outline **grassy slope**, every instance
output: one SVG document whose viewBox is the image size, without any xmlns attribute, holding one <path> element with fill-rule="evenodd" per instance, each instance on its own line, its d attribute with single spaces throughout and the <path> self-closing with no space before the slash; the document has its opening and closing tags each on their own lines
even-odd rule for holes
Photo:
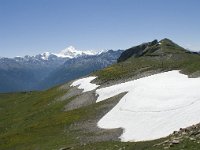
<svg viewBox="0 0 200 150">
<path fill-rule="evenodd" d="M 98 109 L 103 103 L 96 104 L 82 108 L 77 110 L 65 112 L 63 110 L 64 105 L 70 101 L 70 99 L 63 102 L 54 101 L 56 97 L 63 95 L 63 91 L 58 92 L 58 89 L 55 88 L 50 90 L 43 92 L 18 93 L 8 94 L 0 94 L 0 150 L 15 149 L 19 150 L 36 149 L 40 150 L 47 149 L 51 150 L 54 149 L 58 149 L 62 147 L 72 147 L 75 149 L 85 150 L 102 149 L 113 150 L 123 148 L 121 149 L 136 150 L 142 150 L 146 149 L 151 150 L 158 150 L 163 148 L 159 147 L 153 147 L 153 145 L 157 143 L 162 141 L 162 139 L 156 141 L 144 142 L 133 143 L 129 142 L 125 143 L 115 141 L 99 142 L 90 143 L 85 145 L 81 144 L 78 138 L 83 133 L 79 131 L 73 130 L 70 128 L 74 123 L 90 119 L 98 113 Z M 182 144 L 172 148 L 172 149 L 177 150 L 181 148 L 190 149 L 200 148 L 198 144 L 187 141 Z M 83 136 L 89 136 L 85 132 Z"/>
<path fill-rule="evenodd" d="M 56 99 L 68 91 L 59 90 L 57 86 L 55 88 L 42 92 L 15 93 L 9 94 L 0 94 L 0 150 L 12 149 L 10 150 L 17 149 L 23 150 L 32 149 L 58 149 L 62 147 L 74 147 L 74 149 L 106 149 L 110 150 L 121 149 L 140 150 L 149 149 L 147 150 L 163 149 L 160 147 L 153 147 L 153 145 L 163 140 L 162 139 L 155 141 L 132 143 L 131 142 L 125 143 L 115 141 L 99 142 L 94 142 L 87 144 L 80 144 L 79 135 L 87 137 L 92 133 L 87 133 L 77 130 L 73 130 L 72 126 L 76 123 L 90 119 L 91 119 L 98 114 L 101 107 L 107 101 L 103 102 L 67 112 L 63 111 L 65 105 L 73 99 L 73 98 L 62 101 L 56 101 Z M 134 58 L 136 59 L 131 58 L 126 61 L 119 64 L 113 65 L 101 71 L 94 73 L 99 76 L 99 81 L 104 82 L 123 78 L 127 78 L 142 72 L 149 70 L 154 70 L 159 69 L 163 70 L 180 69 L 185 73 L 189 74 L 194 72 L 200 70 L 200 56 L 186 53 L 184 51 L 180 51 L 181 48 L 177 46 L 169 51 L 171 54 L 173 49 L 174 56 L 164 56 L 160 57 L 160 53 L 156 52 L 150 54 L 146 53 L 144 57 Z M 190 141 L 185 141 L 185 142 L 171 148 L 175 150 L 182 149 L 200 149 L 200 145 Z M 170 44 L 164 41 L 162 45 L 162 49 L 165 53 L 169 50 Z"/>
<path fill-rule="evenodd" d="M 71 100 L 69 99 L 63 102 L 59 101 L 55 101 L 55 98 L 63 95 L 65 91 L 58 90 L 56 87 L 47 91 L 41 92 L 16 93 L 10 94 L 0 94 L 0 150 L 9 149 L 18 149 L 22 150 L 33 149 L 58 149 L 62 147 L 74 147 L 76 150 L 82 147 L 78 138 L 82 132 L 74 130 L 71 127 L 74 123 L 82 121 L 93 118 L 98 112 L 98 108 L 103 103 L 96 104 L 79 109 L 67 112 L 63 111 L 65 105 Z M 109 149 L 117 148 L 116 147 L 118 144 L 120 148 L 129 145 L 136 145 L 132 143 L 128 144 L 119 142 L 103 142 L 101 143 L 96 143 L 85 145 L 83 149 L 94 149 L 94 145 L 98 149 L 104 149 L 110 147 Z M 148 143 L 141 146 L 143 147 L 147 147 L 147 145 L 151 145 L 151 143 L 145 142 Z M 86 132 L 83 136 L 88 136 Z"/>
</svg>

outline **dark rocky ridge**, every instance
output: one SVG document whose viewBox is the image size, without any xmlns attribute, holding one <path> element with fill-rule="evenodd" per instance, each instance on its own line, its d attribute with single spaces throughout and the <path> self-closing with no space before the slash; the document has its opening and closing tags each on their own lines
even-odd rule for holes
<svg viewBox="0 0 200 150">
<path fill-rule="evenodd" d="M 120 62 L 124 61 L 131 57 L 137 57 L 141 56 L 148 51 L 148 48 L 158 44 L 158 42 L 159 41 L 155 40 L 154 41 L 146 43 L 144 43 L 140 45 L 130 48 L 123 52 L 120 57 L 119 57 L 117 61 Z"/>
<path fill-rule="evenodd" d="M 190 51 L 185 49 L 172 41 L 170 39 L 164 38 L 166 39 L 163 39 L 158 42 L 158 40 L 155 40 L 151 42 L 144 43 L 134 47 L 132 47 L 124 51 L 118 59 L 117 62 L 122 62 L 132 57 L 136 57 L 147 56 L 160 56 L 158 57 L 169 56 L 175 54 L 181 54 L 185 53 L 194 54 L 198 54 L 200 53 Z"/>
</svg>

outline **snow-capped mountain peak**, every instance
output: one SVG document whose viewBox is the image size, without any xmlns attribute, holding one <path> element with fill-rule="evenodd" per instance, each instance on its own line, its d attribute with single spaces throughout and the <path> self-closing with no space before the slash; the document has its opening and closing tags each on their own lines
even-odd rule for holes
<svg viewBox="0 0 200 150">
<path fill-rule="evenodd" d="M 44 60 L 48 60 L 49 56 L 52 55 L 50 52 L 43 52 L 45 53 L 41 54 L 41 58 Z"/>
<path fill-rule="evenodd" d="M 72 46 L 70 46 L 68 47 L 60 52 L 60 53 L 54 55 L 57 55 L 59 57 L 64 57 L 73 58 L 84 55 L 96 55 L 97 53 L 93 51 L 87 50 L 89 51 L 82 51 L 78 50 L 74 47 Z"/>
<path fill-rule="evenodd" d="M 31 59 L 33 59 L 47 61 L 50 59 L 52 60 L 53 59 L 70 59 L 75 58 L 80 56 L 89 55 L 96 55 L 100 54 L 96 52 L 91 50 L 83 51 L 75 49 L 73 46 L 71 46 L 67 47 L 67 48 L 63 50 L 58 53 L 45 52 L 34 56 L 31 56 L 27 55 L 23 57 L 15 57 L 16 60 L 19 60 L 24 59 L 28 61 Z"/>
</svg>

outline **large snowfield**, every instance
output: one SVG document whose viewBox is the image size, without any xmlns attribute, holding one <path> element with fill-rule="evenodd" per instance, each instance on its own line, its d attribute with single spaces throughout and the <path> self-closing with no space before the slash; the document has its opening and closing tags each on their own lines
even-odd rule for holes
<svg viewBox="0 0 200 150">
<path fill-rule="evenodd" d="M 127 93 L 112 110 L 109 111 L 98 123 L 98 127 L 106 129 L 121 128 L 125 129 L 120 138 L 122 142 L 123 141 L 140 141 L 151 140 L 161 138 L 167 136 L 173 132 L 178 130 L 181 128 L 187 127 L 200 122 L 200 78 L 190 78 L 186 75 L 179 73 L 179 71 L 175 70 L 154 75 L 123 83 L 115 85 L 108 87 L 97 89 L 96 92 L 99 95 L 96 102 L 100 102 L 123 92 L 127 92 Z M 90 77 L 74 81 L 79 83 L 79 88 L 81 87 L 85 91 L 89 91 L 88 87 L 92 87 L 93 90 L 99 86 L 89 83 L 94 78 Z"/>
</svg>

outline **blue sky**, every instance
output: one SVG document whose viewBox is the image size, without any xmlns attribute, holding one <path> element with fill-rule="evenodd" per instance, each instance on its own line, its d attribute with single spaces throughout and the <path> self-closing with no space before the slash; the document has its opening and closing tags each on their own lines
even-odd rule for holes
<svg viewBox="0 0 200 150">
<path fill-rule="evenodd" d="M 8 57 L 21 56 L 28 54 L 33 55 L 46 51 L 57 52 L 71 45 L 75 46 L 78 49 L 84 50 L 91 49 L 97 50 L 106 49 L 124 49 L 142 43 L 140 42 L 150 41 L 154 39 L 161 39 L 166 37 L 185 47 L 195 50 L 200 50 L 200 8 L 199 10 L 200 0 L 0 0 L 0 56 Z"/>
</svg>

